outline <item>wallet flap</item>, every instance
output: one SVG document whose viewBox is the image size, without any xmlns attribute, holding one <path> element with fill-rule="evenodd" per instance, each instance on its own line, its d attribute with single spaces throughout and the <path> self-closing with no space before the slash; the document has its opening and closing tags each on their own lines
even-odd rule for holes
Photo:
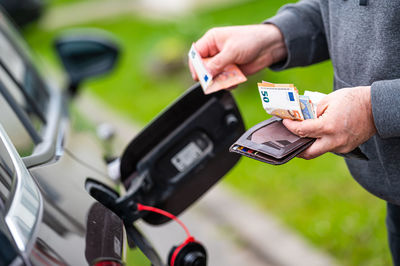
<svg viewBox="0 0 400 266">
<path fill-rule="evenodd" d="M 316 139 L 310 138 L 302 138 L 289 131 L 282 123 L 282 119 L 275 117 L 273 117 L 254 126 L 245 132 L 230 148 L 230 152 L 235 152 L 240 154 L 257 160 L 276 165 L 285 163 L 309 147 Z M 359 147 L 346 154 L 338 154 L 340 155 L 349 158 L 355 159 L 368 160 L 368 158 Z"/>
<path fill-rule="evenodd" d="M 285 157 L 278 159 L 258 151 L 250 150 L 244 147 L 241 148 L 243 149 L 238 149 L 239 145 L 235 144 L 230 147 L 230 152 L 235 152 L 240 154 L 241 155 L 254 159 L 274 165 L 278 165 L 283 164 L 287 162 L 309 147 L 314 141 L 314 139 L 310 139 L 312 140 L 310 141 L 304 145 L 299 147 L 298 149 L 286 155 Z"/>
<path fill-rule="evenodd" d="M 282 123 L 282 119 L 274 117 L 258 124 L 254 126 L 247 131 L 237 140 L 235 144 L 257 151 L 277 159 L 281 159 L 314 139 L 308 138 L 301 138 L 288 130 Z"/>
<path fill-rule="evenodd" d="M 289 131 L 282 123 L 282 119 L 274 117 L 258 124 L 247 130 L 230 148 L 230 152 L 235 152 L 248 157 L 274 165 L 286 163 L 287 162 L 310 146 L 315 140 L 311 138 L 302 138 Z"/>
</svg>

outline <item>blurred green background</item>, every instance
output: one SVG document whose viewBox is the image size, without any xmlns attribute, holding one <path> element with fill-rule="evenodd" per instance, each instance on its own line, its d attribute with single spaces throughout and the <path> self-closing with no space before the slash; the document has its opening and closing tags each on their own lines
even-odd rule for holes
<svg viewBox="0 0 400 266">
<path fill-rule="evenodd" d="M 112 75 L 87 83 L 85 87 L 123 114 L 143 126 L 193 83 L 187 67 L 186 56 L 191 44 L 199 38 L 210 28 L 218 26 L 250 24 L 258 23 L 275 14 L 279 7 L 285 3 L 294 1 L 285 0 L 223 1 L 218 4 L 204 4 L 196 8 L 170 15 L 161 15 L 144 8 L 135 8 L 135 1 L 58 0 L 48 1 L 47 12 L 41 21 L 26 28 L 23 33 L 34 50 L 48 62 L 58 63 L 53 53 L 52 41 L 62 30 L 78 27 L 91 27 L 103 29 L 113 33 L 119 41 L 123 51 L 123 55 L 117 69 Z M 343 159 L 331 154 L 327 154 L 319 158 L 308 161 L 295 159 L 283 166 L 272 166 L 244 157 L 236 168 L 228 174 L 223 182 L 245 195 L 257 205 L 276 216 L 285 224 L 302 235 L 319 248 L 327 252 L 344 265 L 390 265 L 391 261 L 386 241 L 386 231 L 384 223 L 385 211 L 385 203 L 364 191 L 351 177 L 347 170 Z M 299 68 L 277 73 L 266 70 L 249 78 L 247 82 L 239 86 L 233 93 L 239 105 L 247 127 L 269 118 L 263 109 L 258 94 L 256 82 L 262 80 L 278 83 L 294 83 L 302 94 L 304 90 L 320 91 L 328 94 L 332 90 L 333 76 L 330 61 L 306 68 Z M 115 10 L 110 8 L 109 4 L 116 5 Z M 84 5 L 86 1 L 91 5 Z M 81 15 L 86 13 L 87 17 Z"/>
</svg>

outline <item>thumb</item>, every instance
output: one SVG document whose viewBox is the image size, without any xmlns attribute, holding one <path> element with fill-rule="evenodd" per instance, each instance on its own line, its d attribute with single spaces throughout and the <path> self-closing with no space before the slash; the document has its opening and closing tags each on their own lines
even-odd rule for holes
<svg viewBox="0 0 400 266">
<path fill-rule="evenodd" d="M 325 112 L 328 107 L 329 103 L 329 98 L 330 97 L 326 96 L 320 100 L 317 105 L 317 112 L 316 110 L 317 114 L 316 113 L 317 117 L 317 118 L 321 116 Z"/>
<path fill-rule="evenodd" d="M 284 119 L 283 122 L 284 126 L 290 131 L 294 134 L 298 136 L 303 138 L 306 137 L 316 138 L 320 137 L 322 129 L 323 123 L 322 119 L 318 118 L 320 119 L 309 119 L 302 121 L 296 121 L 288 119 Z"/>
<path fill-rule="evenodd" d="M 231 51 L 227 51 L 227 49 L 223 49 L 220 53 L 217 54 L 213 57 L 209 59 L 206 64 L 206 67 L 212 76 L 215 76 L 221 73 L 224 68 L 228 65 L 234 63 L 235 58 L 234 57 L 233 53 Z"/>
</svg>

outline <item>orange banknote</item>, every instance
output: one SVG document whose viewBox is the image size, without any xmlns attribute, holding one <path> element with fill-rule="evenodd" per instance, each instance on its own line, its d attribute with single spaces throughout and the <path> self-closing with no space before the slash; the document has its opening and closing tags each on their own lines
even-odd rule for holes
<svg viewBox="0 0 400 266">
<path fill-rule="evenodd" d="M 227 66 L 226 66 L 221 73 L 214 77 L 211 83 L 204 91 L 205 94 L 209 94 L 220 90 L 229 88 L 244 82 L 248 80 L 247 79 L 246 77 L 242 72 L 237 65 L 231 64 Z M 203 60 L 204 64 L 208 64 L 206 63 L 212 58 L 204 58 Z"/>
</svg>

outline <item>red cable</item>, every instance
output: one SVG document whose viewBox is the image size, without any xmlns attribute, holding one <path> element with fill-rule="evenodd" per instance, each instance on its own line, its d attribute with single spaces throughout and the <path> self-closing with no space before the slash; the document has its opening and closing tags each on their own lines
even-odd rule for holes
<svg viewBox="0 0 400 266">
<path fill-rule="evenodd" d="M 140 211 L 147 211 L 154 212 L 167 217 L 175 221 L 179 224 L 180 224 L 183 229 L 184 229 L 186 233 L 188 238 L 192 238 L 194 241 L 194 239 L 191 235 L 188 229 L 182 221 L 174 215 L 170 213 L 163 210 L 159 209 L 155 207 L 143 205 L 139 203 L 137 203 L 137 209 Z"/>
<path fill-rule="evenodd" d="M 188 237 L 183 243 L 176 248 L 172 255 L 170 263 L 171 263 L 171 266 L 175 266 L 175 262 L 177 257 L 179 253 L 187 244 L 191 242 L 195 242 L 194 238 L 192 237 Z"/>
<path fill-rule="evenodd" d="M 155 207 L 143 205 L 139 203 L 137 203 L 137 209 L 140 211 L 147 211 L 154 212 L 167 217 L 172 220 L 176 221 L 185 231 L 187 235 L 187 239 L 180 245 L 176 248 L 172 255 L 170 263 L 173 266 L 175 265 L 175 261 L 181 249 L 191 242 L 195 242 L 195 240 L 193 236 L 192 237 L 188 229 L 182 221 L 174 215 L 166 211 L 159 209 Z"/>
</svg>

